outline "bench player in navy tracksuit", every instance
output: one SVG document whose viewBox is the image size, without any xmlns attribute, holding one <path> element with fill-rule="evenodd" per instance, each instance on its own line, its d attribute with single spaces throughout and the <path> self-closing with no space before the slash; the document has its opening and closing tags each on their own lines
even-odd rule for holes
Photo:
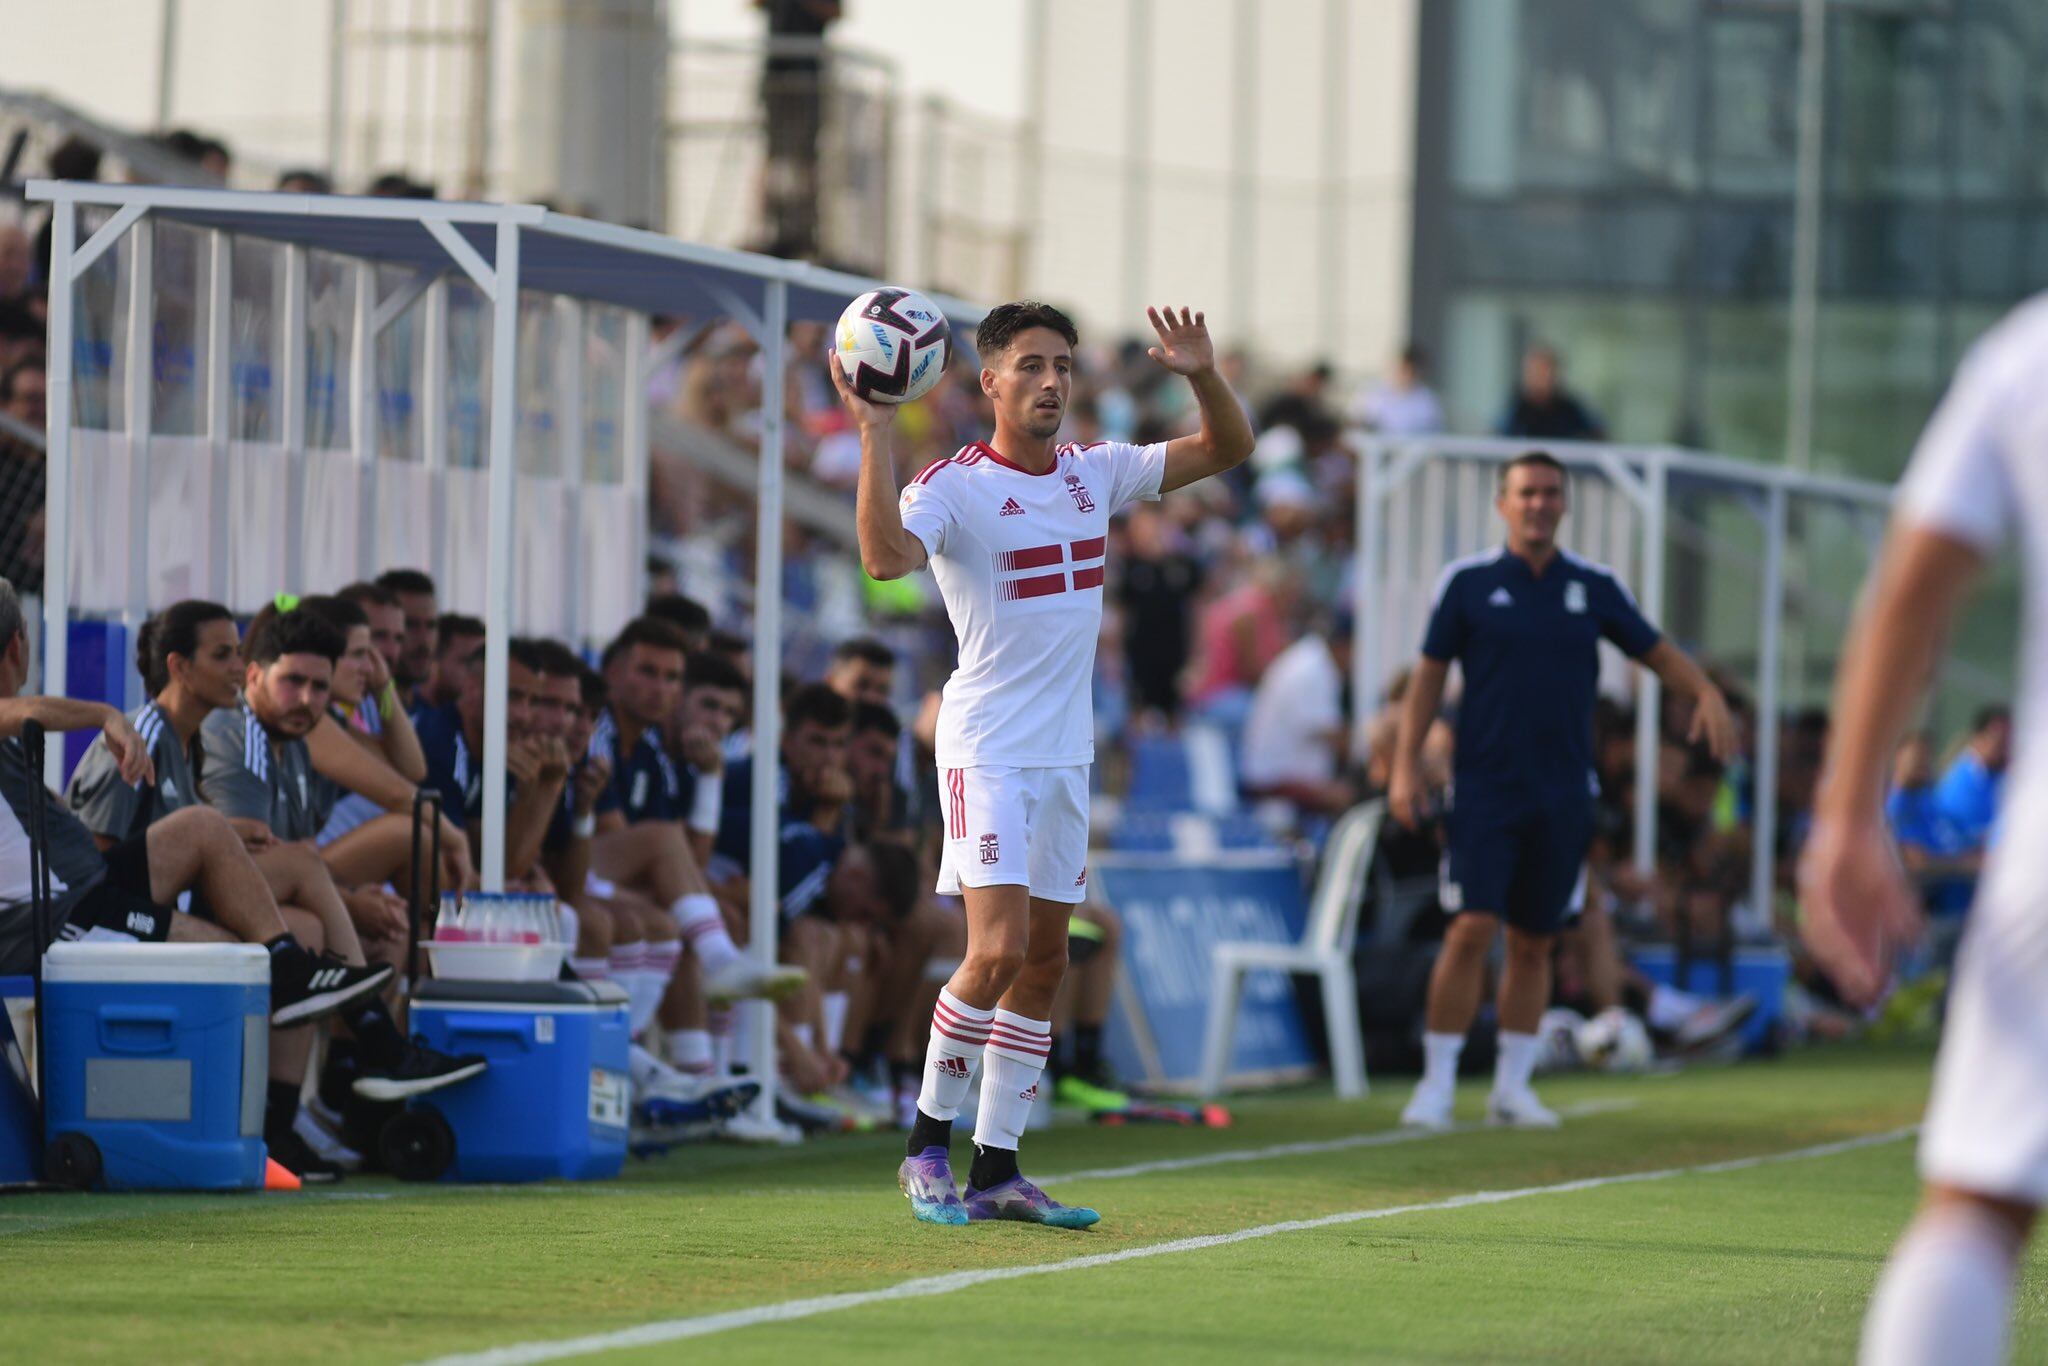
<svg viewBox="0 0 2048 1366">
<path fill-rule="evenodd" d="M 1432 975 L 1427 1006 L 1424 1076 L 1403 1115 L 1403 1123 L 1436 1129 L 1450 1125 L 1458 1057 L 1479 1003 L 1486 959 L 1499 921 L 1507 924 L 1508 945 L 1499 998 L 1500 1048 L 1488 1122 L 1554 1128 L 1559 1119 L 1538 1101 L 1530 1085 L 1540 1016 L 1548 1003 L 1553 939 L 1579 911 L 1597 787 L 1591 745 L 1600 640 L 1607 639 L 1695 705 L 1690 736 L 1724 761 L 1735 747 L 1734 727 L 1722 695 L 1699 667 L 1649 623 L 1611 570 L 1562 551 L 1555 537 L 1566 508 L 1566 471 L 1552 456 L 1535 451 L 1508 462 L 1500 473 L 1495 504 L 1509 531 L 1503 547 L 1450 564 L 1442 578 L 1405 704 L 1389 793 L 1394 818 L 1412 829 L 1418 820 L 1420 747 L 1437 710 L 1450 663 L 1460 663 L 1465 688 L 1459 705 L 1441 902 L 1452 920 Z"/>
</svg>

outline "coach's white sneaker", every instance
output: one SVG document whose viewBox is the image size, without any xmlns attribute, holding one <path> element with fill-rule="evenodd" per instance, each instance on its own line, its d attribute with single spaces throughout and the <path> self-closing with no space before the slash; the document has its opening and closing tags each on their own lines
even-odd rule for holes
<svg viewBox="0 0 2048 1366">
<path fill-rule="evenodd" d="M 1450 1089 L 1418 1085 L 1411 1099 L 1402 1112 L 1400 1122 L 1403 1127 L 1430 1130 L 1446 1130 L 1453 1127 L 1453 1105 L 1455 1092 Z"/>
<path fill-rule="evenodd" d="M 1562 1125 L 1559 1116 L 1541 1103 L 1532 1090 L 1525 1088 L 1507 1092 L 1495 1091 L 1489 1095 L 1486 1118 L 1488 1125 L 1538 1129 L 1557 1129 Z"/>
</svg>

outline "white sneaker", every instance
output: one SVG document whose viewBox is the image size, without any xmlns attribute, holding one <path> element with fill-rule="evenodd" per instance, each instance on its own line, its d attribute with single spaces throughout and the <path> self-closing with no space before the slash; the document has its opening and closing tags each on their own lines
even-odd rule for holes
<svg viewBox="0 0 2048 1366">
<path fill-rule="evenodd" d="M 795 1125 L 772 1119 L 756 1119 L 753 1107 L 749 1108 L 719 1123 L 712 1136 L 725 1141 L 746 1144 L 777 1146 L 797 1146 L 803 1142 L 803 1132 Z"/>
<path fill-rule="evenodd" d="M 361 1154 L 349 1147 L 325 1127 L 308 1108 L 302 1107 L 294 1120 L 293 1129 L 322 1160 L 332 1163 L 348 1172 L 359 1171 L 364 1160 Z"/>
<path fill-rule="evenodd" d="M 1400 1121 L 1403 1127 L 1430 1130 L 1446 1130 L 1454 1126 L 1453 1105 L 1455 1094 L 1451 1089 L 1428 1087 L 1419 1084 L 1402 1113 Z"/>
<path fill-rule="evenodd" d="M 1487 1110 L 1487 1124 L 1495 1126 L 1541 1129 L 1556 1129 L 1562 1126 L 1559 1116 L 1541 1103 L 1532 1090 L 1525 1088 L 1512 1092 L 1494 1092 L 1489 1095 Z"/>
<path fill-rule="evenodd" d="M 703 987 L 707 1002 L 720 1005 L 742 999 L 761 998 L 776 1001 L 791 995 L 804 985 L 807 975 L 803 968 L 775 963 L 764 968 L 745 956 L 733 960 L 717 971 L 707 970 L 703 976 Z"/>
</svg>

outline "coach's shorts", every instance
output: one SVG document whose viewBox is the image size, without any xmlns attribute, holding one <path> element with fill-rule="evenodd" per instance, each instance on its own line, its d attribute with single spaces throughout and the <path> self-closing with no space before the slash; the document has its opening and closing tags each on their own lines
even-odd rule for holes
<svg viewBox="0 0 2048 1366">
<path fill-rule="evenodd" d="M 986 765 L 959 769 L 939 768 L 939 808 L 945 818 L 945 835 L 936 890 L 941 895 L 959 895 L 963 886 L 1026 885 L 1032 897 L 1072 904 L 1084 900 L 1089 832 L 1089 765 L 1036 769 Z"/>
<path fill-rule="evenodd" d="M 105 852 L 107 875 L 78 896 L 69 906 L 58 937 L 66 941 L 115 939 L 136 942 L 164 942 L 168 937 L 176 907 L 152 902 L 145 832 Z"/>
<path fill-rule="evenodd" d="M 1585 862 L 1592 834 L 1593 804 L 1583 797 L 1541 802 L 1488 803 L 1457 792 L 1448 817 L 1449 840 L 1440 878 L 1440 899 L 1446 913 L 1473 910 L 1497 915 L 1515 928 L 1538 934 L 1555 934 L 1576 917 L 1583 903 Z"/>
<path fill-rule="evenodd" d="M 2017 854 L 2010 846 L 1993 855 L 1993 869 L 1973 908 L 1956 964 L 1919 1155 L 1920 1170 L 1925 1180 L 2039 1206 L 2048 1204 L 2048 913 L 2040 883 L 2029 885 L 2017 866 L 2001 877 L 1999 853 Z"/>
</svg>

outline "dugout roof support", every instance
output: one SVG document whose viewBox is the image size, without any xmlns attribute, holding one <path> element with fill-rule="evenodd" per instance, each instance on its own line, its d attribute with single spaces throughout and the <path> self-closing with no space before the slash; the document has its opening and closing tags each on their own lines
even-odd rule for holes
<svg viewBox="0 0 2048 1366">
<path fill-rule="evenodd" d="M 372 290 L 358 283 L 354 406 L 365 414 L 375 402 L 369 357 L 374 333 L 442 276 L 459 270 L 481 291 L 491 308 L 486 626 L 488 633 L 484 758 L 484 887 L 503 889 L 507 653 L 496 646 L 512 637 L 514 500 L 520 292 L 530 291 L 616 305 L 634 313 L 626 376 L 625 453 L 629 476 L 643 490 L 647 463 L 645 391 L 646 316 L 731 317 L 763 347 L 763 395 L 781 394 L 786 372 L 786 327 L 791 320 L 835 321 L 848 300 L 880 282 L 796 262 L 700 245 L 529 206 L 35 180 L 25 196 L 54 206 L 51 274 L 44 623 L 46 691 L 61 696 L 67 679 L 73 472 L 73 382 L 77 284 L 85 271 L 138 222 L 164 221 L 413 269 L 415 278 L 380 306 Z M 779 747 L 784 405 L 763 402 L 760 448 L 752 735 L 755 753 L 773 756 Z M 768 963 L 775 959 L 778 918 L 776 868 L 776 764 L 756 764 L 752 792 L 752 951 Z M 286 295 L 283 413 L 287 449 L 303 434 L 304 342 L 303 289 Z M 143 247 L 130 305 L 130 425 L 140 409 L 146 437 L 150 284 Z M 763 1113 L 774 1113 L 774 1029 L 767 1021 L 754 1031 L 754 1074 L 763 1084 Z M 209 383 L 208 413 L 217 421 L 225 407 L 224 366 Z M 80 242 L 80 210 L 110 208 L 113 216 Z M 974 321 L 981 310 L 942 295 L 935 300 L 957 320 Z M 216 271 L 211 307 L 224 313 L 225 278 Z M 61 782 L 62 749 L 52 746 L 47 780 Z M 208 346 L 224 355 L 226 327 L 215 325 Z M 431 359 L 426 406 L 440 402 Z"/>
</svg>

